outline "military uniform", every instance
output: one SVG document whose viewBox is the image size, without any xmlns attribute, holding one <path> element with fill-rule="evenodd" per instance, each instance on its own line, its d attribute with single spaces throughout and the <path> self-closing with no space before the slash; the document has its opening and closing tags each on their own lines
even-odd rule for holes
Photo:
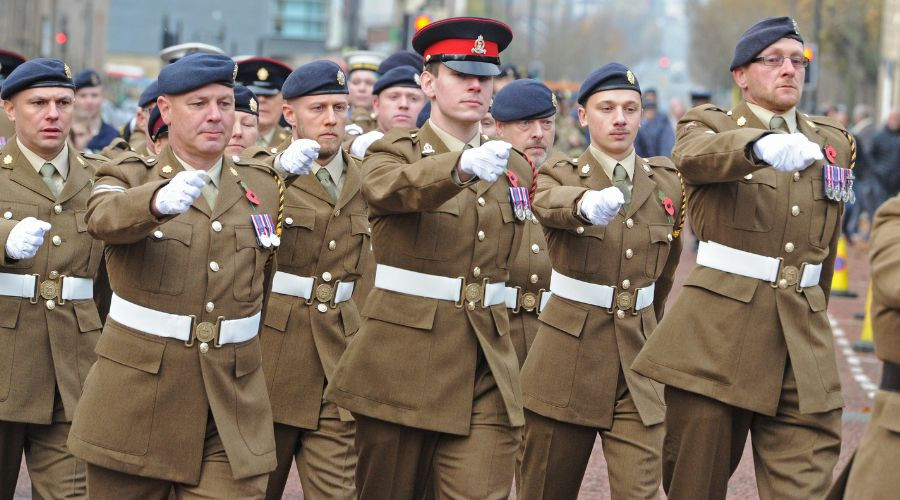
<svg viewBox="0 0 900 500">
<path fill-rule="evenodd" d="M 253 92 L 255 96 L 262 96 L 280 100 L 281 88 L 292 69 L 280 61 L 274 59 L 262 57 L 250 57 L 238 60 L 238 72 L 235 80 L 245 86 Z M 256 145 L 270 150 L 277 147 L 291 137 L 290 131 L 276 122 L 271 129 L 264 133 L 260 131 Z"/>
<path fill-rule="evenodd" d="M 0 49 L 0 86 L 5 78 L 11 74 L 14 69 L 26 61 L 26 58 L 20 54 L 10 51 Z M 2 147 L 12 138 L 15 133 L 15 129 L 14 125 L 8 118 L 3 107 L 2 101 L 0 101 L 0 147 Z"/>
<path fill-rule="evenodd" d="M 348 129 L 348 134 L 354 136 L 363 134 L 373 130 L 379 129 L 374 114 L 371 109 L 353 108 L 351 113 L 350 121 L 352 125 L 356 125 L 359 129 L 358 131 L 354 128 Z"/>
</svg>

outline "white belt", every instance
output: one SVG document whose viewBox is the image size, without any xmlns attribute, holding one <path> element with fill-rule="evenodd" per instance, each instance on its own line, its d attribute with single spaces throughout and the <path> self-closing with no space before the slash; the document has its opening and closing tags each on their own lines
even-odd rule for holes
<svg viewBox="0 0 900 500">
<path fill-rule="evenodd" d="M 181 340 L 191 345 L 193 337 L 202 342 L 210 342 L 217 339 L 216 345 L 244 342 L 253 338 L 258 334 L 261 315 L 260 311 L 249 317 L 230 320 L 222 320 L 218 322 L 218 334 L 216 338 L 216 324 L 204 321 L 194 326 L 194 317 L 163 312 L 132 303 L 113 293 L 108 316 L 120 324 L 151 335 Z"/>
<path fill-rule="evenodd" d="M 614 302 L 615 287 L 590 283 L 568 277 L 552 269 L 550 288 L 551 292 L 564 298 L 604 308 L 611 309 Z M 641 310 L 652 305 L 655 291 L 655 283 L 648 286 L 636 289 L 634 292 L 622 291 L 615 298 L 615 303 L 618 308 L 624 310 L 632 309 L 636 311 Z"/>
<path fill-rule="evenodd" d="M 6 273 L 0 273 L 0 295 L 27 298 L 37 301 L 38 296 L 48 300 L 57 299 L 61 302 L 67 300 L 81 300 L 93 298 L 93 279 L 61 276 L 54 279 L 48 279 L 41 282 L 39 287 L 35 286 L 39 279 L 39 275 L 22 275 Z"/>
<path fill-rule="evenodd" d="M 813 264 L 803 263 L 799 269 L 793 266 L 783 266 L 783 259 L 775 258 L 760 255 L 733 248 L 713 242 L 700 241 L 697 255 L 697 264 L 725 272 L 762 280 L 770 283 L 781 288 L 797 285 L 798 290 L 804 288 L 818 285 L 822 268 L 822 264 Z"/>
<path fill-rule="evenodd" d="M 273 279 L 272 292 L 302 298 L 309 301 L 314 297 L 324 303 L 332 302 L 336 304 L 350 300 L 355 286 L 355 282 L 337 282 L 333 285 L 328 283 L 322 283 L 317 286 L 314 294 L 313 287 L 316 278 L 299 276 L 283 272 L 277 271 Z"/>
<path fill-rule="evenodd" d="M 546 305 L 552 293 L 542 289 L 536 293 L 532 292 L 523 292 L 521 287 L 505 287 L 505 301 L 507 308 L 513 310 L 513 312 L 518 312 L 523 309 L 527 311 L 533 311 L 540 313 Z"/>
<path fill-rule="evenodd" d="M 464 278 L 452 278 L 421 273 L 385 265 L 377 264 L 376 269 L 374 287 L 382 289 L 412 295 L 441 300 L 453 301 L 462 306 L 462 299 L 471 303 L 481 302 L 482 308 L 506 302 L 506 289 L 505 282 L 491 283 L 474 283 L 466 284 Z"/>
</svg>

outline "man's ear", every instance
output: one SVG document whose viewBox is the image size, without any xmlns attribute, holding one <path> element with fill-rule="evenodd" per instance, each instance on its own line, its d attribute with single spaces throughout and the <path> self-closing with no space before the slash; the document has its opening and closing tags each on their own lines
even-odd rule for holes
<svg viewBox="0 0 900 500">
<path fill-rule="evenodd" d="M 577 110 L 579 122 L 582 128 L 583 127 L 587 127 L 588 125 L 586 117 L 586 112 L 584 107 L 579 105 L 578 109 Z"/>
<path fill-rule="evenodd" d="M 437 77 L 428 71 L 423 71 L 420 76 L 422 90 L 428 99 L 434 99 L 435 95 L 434 86 L 435 81 Z"/>
<path fill-rule="evenodd" d="M 282 105 L 282 113 L 286 121 L 292 128 L 296 128 L 296 117 L 293 109 L 286 101 Z"/>
<path fill-rule="evenodd" d="M 166 125 L 170 125 L 171 123 L 172 103 L 169 96 L 159 96 L 157 100 L 157 106 L 159 107 L 162 119 Z"/>
</svg>

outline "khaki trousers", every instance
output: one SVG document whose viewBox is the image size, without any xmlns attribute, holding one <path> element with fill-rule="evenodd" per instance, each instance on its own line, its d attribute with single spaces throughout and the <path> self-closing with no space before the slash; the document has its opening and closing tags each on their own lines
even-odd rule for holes
<svg viewBox="0 0 900 500">
<path fill-rule="evenodd" d="M 871 418 L 856 452 L 843 498 L 848 499 L 864 499 L 897 498 L 900 494 L 900 477 L 897 467 L 900 462 L 900 393 L 880 390 L 876 393 L 874 409 Z"/>
<path fill-rule="evenodd" d="M 296 461 L 305 500 L 351 500 L 356 498 L 354 479 L 356 467 L 356 452 L 354 446 L 355 423 L 351 421 L 345 422 L 340 420 L 337 406 L 329 402 L 324 402 L 320 411 L 319 426 L 317 430 L 309 430 L 275 423 L 275 432 L 277 467 L 269 476 L 266 495 L 266 499 L 277 500 L 281 498 L 291 469 L 292 462 Z"/>
<path fill-rule="evenodd" d="M 753 449 L 754 465 L 760 499 L 822 499 L 827 492 L 840 450 L 841 409 L 815 414 L 800 414 L 799 399 L 792 367 L 788 362 L 785 372 L 778 409 L 775 416 L 769 416 L 734 407 L 710 398 L 669 386 L 664 390 L 667 404 L 666 433 L 663 450 L 663 486 L 670 500 L 725 499 L 728 481 L 739 463 L 749 433 Z"/>
</svg>

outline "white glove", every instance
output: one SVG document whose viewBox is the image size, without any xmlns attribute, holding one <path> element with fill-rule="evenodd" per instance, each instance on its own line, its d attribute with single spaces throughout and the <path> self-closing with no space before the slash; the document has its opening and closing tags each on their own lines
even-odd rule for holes
<svg viewBox="0 0 900 500">
<path fill-rule="evenodd" d="M 363 129 L 359 125 L 355 124 L 349 124 L 345 126 L 345 133 L 352 136 L 358 136 L 363 134 Z"/>
<path fill-rule="evenodd" d="M 610 187 L 599 191 L 595 190 L 589 190 L 582 196 L 580 204 L 580 210 L 583 216 L 591 222 L 591 224 L 599 226 L 605 226 L 609 224 L 619 211 L 625 201 L 624 196 L 621 190 L 615 187 Z"/>
<path fill-rule="evenodd" d="M 312 163 L 318 158 L 320 147 L 318 143 L 310 139 L 296 139 L 290 145 L 281 155 L 279 161 L 282 168 L 290 174 L 297 175 L 307 175 L 311 173 L 313 169 Z"/>
<path fill-rule="evenodd" d="M 753 151 L 756 156 L 777 170 L 783 172 L 792 172 L 802 170 L 811 165 L 814 161 L 823 159 L 823 155 L 818 145 L 807 139 L 803 134 L 794 133 L 792 134 L 769 134 L 756 141 L 753 147 Z"/>
<path fill-rule="evenodd" d="M 44 221 L 31 217 L 27 217 L 15 225 L 9 233 L 5 248 L 7 256 L 11 259 L 17 260 L 33 258 L 44 241 L 44 233 L 50 229 L 51 225 Z"/>
<path fill-rule="evenodd" d="M 370 145 L 384 136 L 384 133 L 374 130 L 357 137 L 352 143 L 350 149 L 350 153 L 357 158 L 364 158 L 366 151 Z"/>
<path fill-rule="evenodd" d="M 189 171 L 185 170 L 178 173 L 164 186 L 157 191 L 155 198 L 154 207 L 157 212 L 166 215 L 180 214 L 186 211 L 200 195 L 208 177 L 207 172 L 200 170 Z"/>
<path fill-rule="evenodd" d="M 465 173 L 471 174 L 489 182 L 495 182 L 499 176 L 505 173 L 509 156 L 509 149 L 513 146 L 509 143 L 504 141 L 494 140 L 487 142 L 476 148 L 472 148 L 464 151 L 461 156 L 459 162 L 459 169 Z"/>
</svg>

